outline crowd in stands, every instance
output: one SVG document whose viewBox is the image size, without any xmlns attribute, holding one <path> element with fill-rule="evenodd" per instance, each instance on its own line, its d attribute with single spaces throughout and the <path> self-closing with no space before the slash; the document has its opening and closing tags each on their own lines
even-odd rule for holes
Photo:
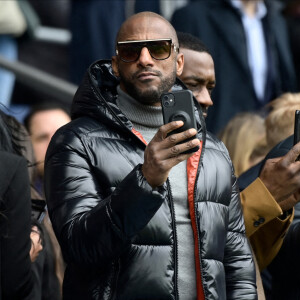
<svg viewBox="0 0 300 300">
<path fill-rule="evenodd" d="M 114 293 L 123 300 L 131 294 L 131 285 L 136 279 L 136 299 L 154 299 L 147 284 L 142 286 L 136 265 L 147 260 L 140 244 L 152 241 L 155 248 L 155 237 L 161 233 L 156 222 L 157 214 L 132 237 L 125 236 L 124 232 L 132 232 L 127 217 L 115 216 L 113 210 L 120 210 L 115 203 L 125 187 L 118 175 L 118 161 L 127 160 L 132 167 L 141 162 L 130 154 L 134 151 L 140 155 L 139 145 L 127 150 L 134 138 L 127 133 L 113 133 L 117 129 L 96 113 L 100 106 L 116 123 L 123 122 L 134 133 L 145 143 L 145 159 L 155 152 L 155 147 L 147 152 L 156 136 L 152 131 L 160 128 L 147 120 L 147 112 L 132 103 L 132 95 L 138 95 L 128 83 L 129 79 L 122 72 L 122 65 L 146 59 L 164 63 L 169 57 L 157 60 L 155 50 L 144 41 L 134 48 L 139 56 L 128 63 L 121 56 L 117 42 L 132 30 L 132 36 L 143 36 L 144 19 L 165 23 L 176 33 L 169 55 L 178 50 L 184 61 L 181 74 L 177 73 L 176 88 L 192 90 L 196 111 L 202 111 L 199 119 L 201 147 L 207 147 L 201 154 L 203 173 L 198 177 L 206 183 L 212 172 L 216 172 L 215 192 L 229 187 L 220 181 L 219 169 L 208 159 L 213 151 L 222 152 L 222 159 L 231 162 L 234 175 L 231 193 L 238 197 L 241 208 L 229 206 L 230 211 L 242 210 L 243 217 L 243 233 L 249 244 L 249 248 L 239 249 L 246 258 L 252 253 L 256 274 L 254 281 L 256 296 L 252 292 L 249 279 L 249 294 L 242 298 L 226 280 L 227 297 L 233 299 L 300 300 L 298 251 L 300 232 L 300 163 L 297 159 L 300 153 L 300 143 L 295 145 L 293 141 L 295 111 L 300 109 L 300 0 L 279 1 L 271 0 L 172 0 L 77 0 L 41 2 L 37 0 L 8 1 L 0 0 L 0 55 L 12 61 L 22 61 L 63 80 L 67 80 L 79 86 L 73 104 L 39 92 L 0 65 L 0 299 L 57 300 L 74 298 L 78 289 L 78 300 L 87 290 L 86 299 L 101 299 Z M 201 250 L 200 261 L 204 261 L 203 291 L 197 287 L 190 297 L 184 293 L 194 286 L 181 283 L 193 276 L 198 277 L 198 270 L 178 281 L 181 289 L 174 297 L 178 299 L 219 299 L 221 273 L 215 273 L 214 266 L 205 263 L 211 253 L 201 253 L 210 250 L 213 258 L 216 253 L 207 247 L 214 237 L 202 232 L 201 239 L 207 243 Z M 86 230 L 95 233 L 89 226 L 102 224 L 97 214 L 104 206 L 108 217 L 104 221 L 113 223 L 114 230 L 102 229 L 117 237 L 121 250 L 111 250 L 115 244 L 108 239 L 107 244 L 85 242 Z M 37 40 L 33 32 L 38 25 L 67 29 L 71 34 L 71 41 L 65 44 Z M 187 172 L 192 164 L 187 156 L 188 166 L 169 173 L 168 183 L 174 190 L 174 202 L 187 195 L 178 192 L 179 188 L 188 189 L 175 178 L 182 171 Z M 162 183 L 156 184 L 156 177 L 149 166 L 141 171 L 155 195 L 161 193 Z M 231 248 L 239 245 L 227 241 L 223 255 L 219 269 L 223 269 L 233 256 Z M 119 152 L 114 161 L 106 162 L 116 150 L 112 137 L 129 153 Z M 199 222 L 200 208 L 198 201 L 194 209 L 199 209 L 197 217 L 189 216 L 189 220 Z M 175 204 L 174 213 L 185 222 L 182 211 Z M 210 198 L 201 199 L 202 195 L 195 186 L 195 193 L 202 201 L 213 202 Z M 131 170 L 127 165 L 119 172 L 123 175 L 131 174 Z M 109 266 L 98 267 L 103 255 Z M 158 119 L 154 105 L 151 109 L 155 123 Z M 106 142 L 97 147 L 97 135 Z M 171 218 L 159 209 L 160 218 Z M 186 254 L 179 245 L 177 255 Z M 197 223 L 196 228 L 207 225 L 203 216 L 203 224 Z M 252 276 L 250 263 L 246 279 Z M 162 32 L 153 35 L 159 38 L 165 32 L 162 26 Z M 138 298 L 143 289 L 148 296 Z M 231 260 L 230 270 L 238 267 Z M 205 275 L 211 269 L 214 278 Z M 105 163 L 111 164 L 111 170 L 107 171 Z M 148 215 L 152 207 L 141 212 Z M 222 244 L 218 237 L 215 248 Z M 171 300 L 174 291 L 169 286 Z M 68 187 L 64 192 L 61 181 Z M 138 273 L 131 278 L 129 271 Z M 87 100 L 95 106 L 91 110 Z M 138 120 L 146 117 L 146 124 Z M 229 228 L 234 222 L 229 217 Z M 12 14 L 15 18 L 7 18 L 7 14 Z M 128 289 L 124 280 L 128 276 Z M 77 179 L 80 184 L 71 186 Z M 137 190 L 148 188 L 136 186 Z M 136 27 L 129 27 L 131 21 Z"/>
</svg>

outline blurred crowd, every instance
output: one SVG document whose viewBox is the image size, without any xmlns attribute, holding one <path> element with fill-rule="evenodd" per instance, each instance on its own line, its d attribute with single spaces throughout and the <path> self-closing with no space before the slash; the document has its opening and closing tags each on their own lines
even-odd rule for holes
<svg viewBox="0 0 300 300">
<path fill-rule="evenodd" d="M 293 146 L 292 140 L 295 111 L 300 109 L 300 0 L 259 0 L 255 1 L 241 0 L 80 0 L 58 0 L 46 1 L 32 0 L 10 1 L 0 0 L 0 56 L 15 62 L 20 61 L 65 81 L 79 85 L 89 64 L 99 59 L 110 59 L 115 53 L 115 37 L 122 22 L 136 12 L 153 11 L 167 18 L 177 31 L 188 33 L 202 40 L 210 56 L 209 67 L 201 61 L 186 64 L 191 71 L 193 66 L 199 70 L 210 70 L 209 76 L 198 79 L 183 73 L 181 79 L 201 104 L 205 113 L 207 129 L 220 138 L 227 148 L 239 181 L 241 191 L 260 175 L 267 160 L 272 158 L 276 163 L 279 157 L 286 155 Z M 43 184 L 45 155 L 51 138 L 57 129 L 71 121 L 71 102 L 67 99 L 58 99 L 40 91 L 0 66 L 0 152 L 0 239 L 0 281 L 0 299 L 30 299 L 57 300 L 62 299 L 62 287 L 65 263 L 47 211 Z M 297 267 L 300 263 L 297 253 L 299 248 L 297 225 L 300 219 L 300 207 L 295 203 L 290 206 L 289 230 L 284 235 L 282 245 L 270 262 L 260 270 L 265 299 L 300 299 L 300 289 L 298 283 Z M 36 30 L 42 27 L 62 29 L 70 33 L 71 39 L 62 43 L 54 39 L 44 40 L 37 37 Z"/>
</svg>

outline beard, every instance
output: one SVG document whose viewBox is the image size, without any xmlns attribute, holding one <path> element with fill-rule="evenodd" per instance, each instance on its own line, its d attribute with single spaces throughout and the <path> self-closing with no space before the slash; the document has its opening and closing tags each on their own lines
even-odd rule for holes
<svg viewBox="0 0 300 300">
<path fill-rule="evenodd" d="M 120 77 L 122 82 L 126 89 L 126 92 L 137 101 L 145 105 L 153 105 L 156 103 L 160 102 L 160 97 L 163 93 L 167 92 L 171 89 L 175 82 L 176 78 L 176 64 L 173 69 L 169 76 L 165 76 L 159 71 L 155 71 L 150 68 L 146 68 L 138 71 L 129 77 L 127 76 L 120 69 Z M 153 85 L 152 80 L 144 81 L 145 86 L 143 89 L 134 84 L 134 79 L 142 72 L 151 72 L 156 74 L 156 76 L 160 78 L 160 85 Z"/>
</svg>

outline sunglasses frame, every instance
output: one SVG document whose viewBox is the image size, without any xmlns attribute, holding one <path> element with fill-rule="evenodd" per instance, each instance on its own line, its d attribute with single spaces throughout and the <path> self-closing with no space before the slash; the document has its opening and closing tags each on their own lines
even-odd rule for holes
<svg viewBox="0 0 300 300">
<path fill-rule="evenodd" d="M 141 50 L 145 47 L 148 49 L 149 53 L 153 59 L 158 60 L 165 60 L 169 58 L 171 54 L 172 48 L 175 53 L 178 52 L 179 52 L 179 47 L 178 47 L 173 43 L 171 38 L 166 38 L 162 39 L 157 39 L 145 40 L 141 40 L 123 41 L 117 42 L 116 55 L 119 56 L 122 61 L 128 63 L 134 62 L 138 60 L 140 56 Z M 169 42 L 171 47 L 170 50 L 168 57 L 162 59 L 158 59 L 153 56 L 151 52 L 147 46 L 148 43 L 155 42 L 161 42 L 159 41 L 164 41 Z M 118 46 L 121 45 L 125 45 L 128 44 L 144 44 L 144 47 L 141 48 L 139 54 L 135 60 L 131 60 L 129 61 L 124 59 L 119 55 Z"/>
</svg>

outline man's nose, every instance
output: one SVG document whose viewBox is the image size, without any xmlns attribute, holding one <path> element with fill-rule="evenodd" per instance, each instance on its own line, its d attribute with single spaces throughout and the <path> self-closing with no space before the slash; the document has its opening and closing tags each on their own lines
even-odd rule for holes
<svg viewBox="0 0 300 300">
<path fill-rule="evenodd" d="M 205 107 L 208 107 L 213 106 L 213 101 L 212 101 L 210 93 L 207 88 L 203 88 L 202 90 L 195 95 L 195 97 L 198 102 Z"/>
<path fill-rule="evenodd" d="M 141 65 L 145 66 L 149 65 L 153 65 L 153 58 L 151 56 L 149 51 L 147 47 L 143 47 L 141 50 L 139 58 L 139 60 L 138 60 Z"/>
</svg>

